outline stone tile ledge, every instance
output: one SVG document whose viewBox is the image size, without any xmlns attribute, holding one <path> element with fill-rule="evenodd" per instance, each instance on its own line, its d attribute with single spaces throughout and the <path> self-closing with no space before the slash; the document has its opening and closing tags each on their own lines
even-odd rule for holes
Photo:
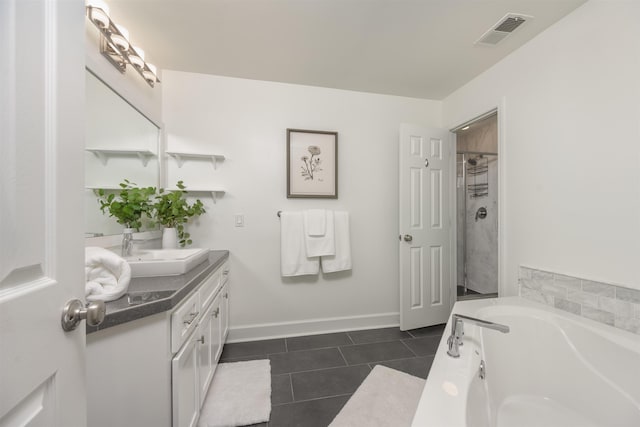
<svg viewBox="0 0 640 427">
<path fill-rule="evenodd" d="M 524 266 L 519 267 L 519 293 L 522 297 L 549 305 L 562 310 L 575 314 L 640 335 L 640 290 L 624 286 L 606 283 L 555 273 Z"/>
</svg>

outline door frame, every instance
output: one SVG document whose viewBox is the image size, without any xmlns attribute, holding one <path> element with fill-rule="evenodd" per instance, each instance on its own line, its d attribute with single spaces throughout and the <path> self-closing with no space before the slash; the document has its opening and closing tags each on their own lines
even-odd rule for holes
<svg viewBox="0 0 640 427">
<path fill-rule="evenodd" d="M 450 128 L 455 148 L 454 155 L 457 151 L 457 138 L 455 132 L 463 127 L 493 114 L 497 114 L 498 148 L 498 262 L 498 297 L 506 296 L 506 283 L 507 271 L 505 259 L 506 250 L 507 246 L 506 241 L 506 212 L 505 205 L 506 153 L 505 149 L 506 143 L 506 97 L 502 97 L 498 105 L 472 117 L 472 118 Z M 457 227 L 452 226 L 452 244 L 451 265 L 450 267 L 452 280 L 451 291 L 456 298 L 452 298 L 452 307 L 457 300 L 457 244 Z M 451 177 L 452 182 L 456 183 L 456 156 L 453 155 L 451 161 L 452 176 Z M 452 211 L 456 216 L 457 210 L 457 197 L 453 194 L 451 199 Z M 455 218 L 450 218 L 453 223 Z"/>
</svg>

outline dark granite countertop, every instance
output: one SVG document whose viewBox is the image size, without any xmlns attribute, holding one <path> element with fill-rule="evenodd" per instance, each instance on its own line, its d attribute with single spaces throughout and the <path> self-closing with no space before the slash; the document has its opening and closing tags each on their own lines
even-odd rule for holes
<svg viewBox="0 0 640 427">
<path fill-rule="evenodd" d="M 175 307 L 212 272 L 222 264 L 229 256 L 229 251 L 213 250 L 209 253 L 209 258 L 185 274 L 170 276 L 132 278 L 127 293 L 121 298 L 106 303 L 106 315 L 104 321 L 96 327 L 86 326 L 87 334 L 170 310 Z"/>
</svg>

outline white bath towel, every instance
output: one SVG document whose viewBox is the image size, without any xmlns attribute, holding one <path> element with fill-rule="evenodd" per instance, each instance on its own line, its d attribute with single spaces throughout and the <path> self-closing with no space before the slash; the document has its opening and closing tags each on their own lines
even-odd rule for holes
<svg viewBox="0 0 640 427">
<path fill-rule="evenodd" d="M 335 255 L 322 256 L 321 260 L 323 273 L 328 273 L 346 270 L 350 270 L 352 267 L 352 263 L 350 242 L 349 219 L 349 213 L 345 211 L 335 211 L 334 216 Z"/>
<path fill-rule="evenodd" d="M 99 247 L 85 247 L 85 293 L 87 301 L 98 301 L 96 300 L 109 301 L 116 300 L 126 293 L 131 279 L 131 270 L 129 265 L 125 260 L 109 250 Z"/>
<path fill-rule="evenodd" d="M 282 211 L 280 219 L 281 233 L 281 276 L 294 276 L 314 274 L 318 274 L 319 270 L 319 257 L 307 257 L 305 243 L 303 216 L 302 212 L 286 212 Z"/>
<path fill-rule="evenodd" d="M 335 254 L 334 216 L 333 211 L 323 210 L 311 210 L 303 212 L 304 227 L 305 245 L 306 253 L 307 257 L 315 257 Z"/>
<path fill-rule="evenodd" d="M 321 209 L 312 209 L 304 211 L 305 231 L 309 237 L 310 236 L 317 237 L 324 236 L 326 232 L 326 218 L 328 213 L 327 210 Z"/>
</svg>

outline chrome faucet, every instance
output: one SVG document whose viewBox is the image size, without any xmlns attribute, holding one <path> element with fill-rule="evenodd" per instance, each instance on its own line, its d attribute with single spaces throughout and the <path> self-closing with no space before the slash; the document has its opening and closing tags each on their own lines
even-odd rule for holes
<svg viewBox="0 0 640 427">
<path fill-rule="evenodd" d="M 464 322 L 471 323 L 478 326 L 499 331 L 503 333 L 508 333 L 510 330 L 509 326 L 504 325 L 488 321 L 459 314 L 452 314 L 452 325 L 451 334 L 447 339 L 448 349 L 447 354 L 452 357 L 456 358 L 460 356 L 459 347 L 463 344 L 462 337 L 464 334 Z"/>
</svg>

